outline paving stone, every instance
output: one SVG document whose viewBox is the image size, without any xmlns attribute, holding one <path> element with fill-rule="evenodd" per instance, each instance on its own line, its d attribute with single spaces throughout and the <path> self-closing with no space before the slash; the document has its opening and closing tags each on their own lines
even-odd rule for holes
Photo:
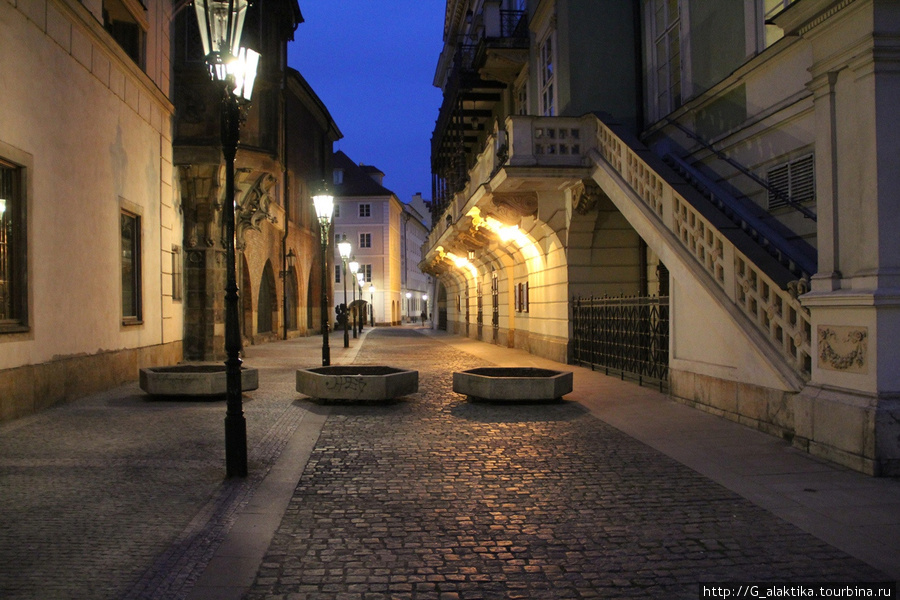
<svg viewBox="0 0 900 600">
<path fill-rule="evenodd" d="M 339 598 L 349 592 L 383 591 L 395 598 L 697 598 L 699 581 L 738 581 L 759 580 L 876 581 L 885 577 L 876 570 L 786 523 L 731 492 L 596 419 L 575 403 L 499 405 L 472 403 L 452 391 L 452 371 L 481 367 L 472 357 L 407 330 L 375 330 L 356 362 L 419 369 L 420 392 L 392 405 L 336 407 L 326 423 L 264 562 L 267 566 L 245 598 L 255 600 L 295 591 L 293 583 L 277 576 L 279 557 L 299 557 L 290 571 L 306 581 L 315 572 L 322 586 L 317 599 Z M 388 589 L 376 588 L 371 579 L 362 584 L 345 572 L 321 572 L 339 554 L 378 557 L 362 567 L 390 564 Z M 327 540 L 323 545 L 309 544 L 312 539 Z"/>
</svg>

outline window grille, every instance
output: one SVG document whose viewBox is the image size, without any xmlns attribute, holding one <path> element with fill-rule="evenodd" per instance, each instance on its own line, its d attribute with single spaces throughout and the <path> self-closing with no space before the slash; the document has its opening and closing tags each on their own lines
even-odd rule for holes
<svg viewBox="0 0 900 600">
<path fill-rule="evenodd" d="M 770 188 L 768 195 L 768 209 L 772 210 L 789 205 L 788 198 L 797 203 L 807 203 L 815 201 L 815 187 L 814 156 L 810 154 L 772 168 L 767 171 L 767 181 Z"/>
</svg>

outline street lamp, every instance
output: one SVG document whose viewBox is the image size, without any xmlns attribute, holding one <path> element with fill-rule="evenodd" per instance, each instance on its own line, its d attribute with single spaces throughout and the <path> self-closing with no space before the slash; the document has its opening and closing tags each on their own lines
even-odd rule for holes
<svg viewBox="0 0 900 600">
<path fill-rule="evenodd" d="M 423 325 L 427 320 L 428 314 L 427 305 L 428 295 L 423 293 L 422 297 L 423 305 L 422 314 L 424 315 L 423 320 Z"/>
<path fill-rule="evenodd" d="M 360 272 L 356 274 L 357 282 L 358 287 L 359 285 L 360 299 L 360 303 L 363 303 L 362 297 L 365 277 L 364 273 Z M 360 315 L 358 321 L 359 332 L 361 333 L 363 331 L 364 319 L 364 315 Z"/>
<path fill-rule="evenodd" d="M 344 304 L 345 311 L 347 308 L 347 262 L 350 256 L 351 248 L 351 244 L 346 239 L 346 235 L 344 235 L 341 242 L 337 244 L 342 263 L 343 272 Z M 345 312 L 343 325 L 344 333 L 344 348 L 349 348 L 348 319 L 348 314 Z"/>
<path fill-rule="evenodd" d="M 328 300 L 326 275 L 327 267 L 327 249 L 329 238 L 329 232 L 334 206 L 334 197 L 328 193 L 326 185 L 323 181 L 321 189 L 313 198 L 314 204 L 320 227 L 320 237 L 322 252 L 321 286 L 322 290 L 321 321 L 323 339 L 322 354 L 322 366 L 330 366 L 330 356 L 328 322 Z"/>
<path fill-rule="evenodd" d="M 407 317 L 408 321 L 411 321 L 410 304 L 410 300 L 412 295 L 410 291 L 405 294 L 407 301 Z"/>
<path fill-rule="evenodd" d="M 373 299 L 375 288 L 374 284 L 370 284 L 369 288 L 370 296 L 370 321 L 372 326 L 375 327 L 374 308 L 374 303 Z"/>
<path fill-rule="evenodd" d="M 354 280 L 358 280 L 357 275 L 359 271 L 359 263 L 355 259 L 349 263 L 350 270 L 354 277 Z M 353 316 L 353 336 L 355 340 L 357 337 L 357 321 L 356 316 L 354 311 Z M 353 290 L 353 305 L 355 305 L 356 299 L 356 288 L 354 285 Z"/>
<path fill-rule="evenodd" d="M 240 47 L 241 35 L 249 0 L 194 0 L 195 9 L 205 57 L 211 76 L 222 84 L 224 93 L 221 114 L 221 133 L 222 149 L 226 164 L 226 183 L 224 203 L 224 235 L 226 250 L 225 326 L 226 374 L 226 407 L 225 428 L 226 476 L 247 477 L 247 456 L 246 423 L 242 410 L 241 357 L 241 338 L 239 328 L 238 295 L 235 267 L 234 164 L 243 109 L 249 102 L 260 56 L 257 52 Z"/>
</svg>

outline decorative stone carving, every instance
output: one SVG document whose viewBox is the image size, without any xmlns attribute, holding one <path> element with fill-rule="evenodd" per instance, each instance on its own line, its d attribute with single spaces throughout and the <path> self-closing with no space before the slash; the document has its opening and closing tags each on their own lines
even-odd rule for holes
<svg viewBox="0 0 900 600">
<path fill-rule="evenodd" d="M 868 331 L 866 327 L 821 325 L 818 328 L 818 339 L 819 367 L 823 369 L 853 373 L 867 373 L 867 351 Z"/>
<path fill-rule="evenodd" d="M 260 232 L 260 224 L 264 219 L 275 223 L 275 219 L 269 212 L 269 207 L 272 201 L 270 193 L 277 181 L 271 173 L 264 172 L 255 179 L 249 189 L 237 203 L 235 217 L 236 243 L 241 248 L 245 247 L 244 234 L 249 228 Z"/>
<path fill-rule="evenodd" d="M 605 195 L 598 185 L 591 179 L 582 179 L 571 188 L 573 210 L 580 215 L 585 215 L 596 208 L 598 203 Z"/>
<path fill-rule="evenodd" d="M 521 218 L 536 215 L 538 206 L 538 200 L 536 192 L 519 192 L 517 193 L 494 193 L 491 198 L 494 210 L 493 215 L 497 220 L 507 224 L 517 224 Z"/>
<path fill-rule="evenodd" d="M 804 294 L 809 291 L 809 282 L 807 278 L 802 278 L 795 281 L 788 282 L 787 289 L 792 298 L 797 299 L 800 295 Z"/>
</svg>

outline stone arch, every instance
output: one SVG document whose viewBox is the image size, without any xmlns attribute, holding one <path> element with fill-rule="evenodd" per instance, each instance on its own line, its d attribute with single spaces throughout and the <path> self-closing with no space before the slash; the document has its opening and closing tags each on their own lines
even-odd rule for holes
<svg viewBox="0 0 900 600">
<path fill-rule="evenodd" d="M 252 292 L 252 285 L 249 272 L 249 266 L 245 254 L 241 252 L 240 295 L 240 307 L 241 327 L 242 335 L 245 340 L 253 340 L 253 315 Z"/>
<path fill-rule="evenodd" d="M 257 318 L 256 327 L 257 333 L 262 334 L 274 333 L 277 321 L 278 307 L 275 277 L 273 268 L 270 260 L 267 260 L 263 270 L 259 286 L 259 292 L 257 304 Z"/>
<path fill-rule="evenodd" d="M 284 319 L 285 333 L 288 331 L 296 331 L 299 327 L 298 318 L 299 300 L 297 271 L 295 267 L 291 267 L 288 271 L 287 275 L 284 279 L 284 288 L 283 292 L 285 300 L 285 312 Z"/>
<path fill-rule="evenodd" d="M 307 291 L 306 298 L 306 311 L 307 331 L 310 332 L 315 329 L 314 320 L 314 313 L 313 309 L 314 305 L 314 286 L 312 281 L 313 271 L 311 268 L 306 281 L 306 287 Z"/>
</svg>

